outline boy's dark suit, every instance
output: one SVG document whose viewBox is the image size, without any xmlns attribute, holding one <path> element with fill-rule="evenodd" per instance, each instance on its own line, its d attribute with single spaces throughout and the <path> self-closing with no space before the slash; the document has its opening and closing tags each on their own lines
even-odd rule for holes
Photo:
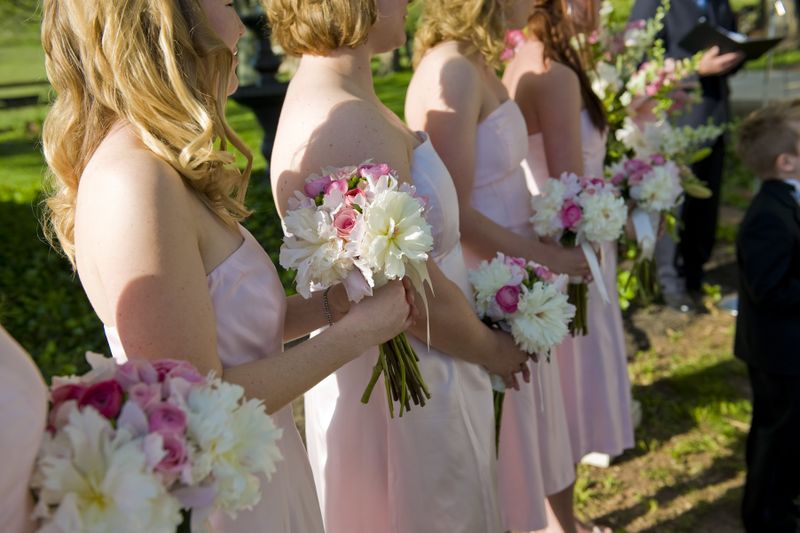
<svg viewBox="0 0 800 533">
<path fill-rule="evenodd" d="M 737 242 L 737 259 L 739 271 L 739 308 L 736 326 L 735 355 L 747 363 L 753 394 L 753 416 L 747 442 L 747 475 L 742 510 L 743 521 L 748 532 L 768 532 L 797 531 L 797 510 L 792 502 L 800 493 L 800 206 L 795 198 L 793 185 L 783 181 L 766 180 L 751 204 L 740 227 Z"/>
<path fill-rule="evenodd" d="M 703 274 L 703 266 L 710 258 L 715 241 L 725 149 L 724 135 L 712 145 L 712 153 L 705 159 L 693 165 L 692 169 L 696 176 L 705 182 L 713 194 L 709 199 L 686 198 L 682 210 L 683 227 L 680 233 L 677 262 L 681 268 L 688 290 L 700 291 Z M 690 57 L 691 53 L 678 45 L 682 38 L 692 30 L 700 18 L 705 17 L 710 23 L 729 30 L 736 30 L 736 20 L 728 0 L 671 0 L 669 9 L 664 20 L 664 28 L 659 37 L 663 40 L 667 57 L 679 59 Z M 730 116 L 728 78 L 729 74 L 721 76 L 706 76 L 700 78 L 702 99 L 678 120 L 681 125 L 699 126 L 711 119 L 717 124 L 728 123 Z M 635 0 L 629 20 L 652 18 L 662 0 Z"/>
</svg>

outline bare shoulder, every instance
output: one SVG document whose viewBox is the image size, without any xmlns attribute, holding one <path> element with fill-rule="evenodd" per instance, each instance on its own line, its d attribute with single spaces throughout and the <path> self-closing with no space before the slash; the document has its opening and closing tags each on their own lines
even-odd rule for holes
<svg viewBox="0 0 800 533">
<path fill-rule="evenodd" d="M 151 224 L 160 225 L 165 222 L 181 220 L 186 231 L 194 231 L 191 204 L 193 199 L 187 186 L 177 171 L 142 145 L 133 133 L 125 127 L 109 134 L 92 156 L 83 173 L 79 184 L 76 211 L 76 244 L 84 237 L 94 240 L 105 238 L 111 239 L 124 237 L 125 231 Z"/>
<path fill-rule="evenodd" d="M 386 163 L 405 174 L 410 166 L 408 135 L 389 120 L 388 111 L 379 104 L 349 95 L 338 95 L 328 101 L 324 97 L 313 96 L 304 105 L 285 108 L 282 112 L 281 121 L 272 160 L 272 182 L 280 212 L 285 210 L 288 200 L 296 190 L 300 190 L 306 177 L 328 166 L 336 167 L 358 164 L 369 159 Z"/>
<path fill-rule="evenodd" d="M 419 63 L 409 86 L 409 95 L 414 93 L 433 98 L 437 97 L 445 101 L 452 99 L 462 98 L 467 95 L 480 92 L 471 88 L 480 89 L 482 82 L 482 78 L 480 70 L 474 62 L 462 54 L 456 43 L 443 43 L 428 51 Z"/>
</svg>

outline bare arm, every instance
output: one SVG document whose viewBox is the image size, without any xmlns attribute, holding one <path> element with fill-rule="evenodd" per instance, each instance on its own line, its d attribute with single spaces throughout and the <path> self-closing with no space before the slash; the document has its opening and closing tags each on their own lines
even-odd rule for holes
<svg viewBox="0 0 800 533">
<path fill-rule="evenodd" d="M 572 172 L 581 176 L 584 172 L 583 163 L 580 114 L 582 106 L 579 82 L 576 75 L 565 66 L 554 64 L 547 73 L 538 75 L 526 74 L 521 77 L 514 93 L 515 101 L 519 102 L 527 123 L 534 122 L 539 125 L 543 138 L 548 169 L 554 178 L 565 172 Z"/>
<path fill-rule="evenodd" d="M 278 354 L 233 368 L 223 369 L 217 352 L 216 325 L 191 204 L 194 200 L 178 176 L 164 164 L 146 164 L 138 166 L 131 165 L 117 175 L 107 173 L 94 182 L 91 196 L 100 201 L 88 201 L 78 213 L 85 221 L 79 245 L 84 267 L 96 270 L 102 282 L 104 297 L 113 311 L 113 319 L 127 355 L 149 359 L 177 358 L 189 361 L 203 373 L 214 371 L 225 380 L 242 385 L 249 396 L 263 399 L 270 413 L 288 404 L 334 370 L 372 346 L 392 337 L 410 325 L 405 302 L 405 292 L 400 283 L 391 284 L 362 311 L 380 317 L 368 331 L 358 323 L 365 318 L 357 313 L 343 319 L 314 340 Z"/>
<path fill-rule="evenodd" d="M 323 294 L 315 291 L 310 299 L 306 299 L 296 294 L 288 297 L 284 331 L 284 343 L 304 336 L 318 329 L 328 325 L 328 319 L 325 315 L 323 304 Z M 328 296 L 329 306 L 332 318 L 334 322 L 339 320 L 346 315 L 350 307 L 343 285 L 336 285 L 330 289 Z"/>
</svg>

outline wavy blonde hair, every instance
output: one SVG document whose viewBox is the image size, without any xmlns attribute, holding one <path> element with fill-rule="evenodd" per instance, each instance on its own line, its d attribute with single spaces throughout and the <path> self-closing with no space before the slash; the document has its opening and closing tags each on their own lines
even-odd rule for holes
<svg viewBox="0 0 800 533">
<path fill-rule="evenodd" d="M 74 234 L 76 199 L 81 175 L 91 157 L 114 123 L 122 121 L 128 124 L 147 148 L 174 168 L 212 211 L 227 224 L 232 225 L 250 214 L 244 204 L 253 155 L 227 124 L 224 113 L 233 61 L 232 53 L 210 28 L 204 12 L 197 0 L 43 0 L 42 42 L 45 53 L 47 75 L 57 95 L 44 124 L 43 135 L 44 154 L 49 167 L 46 232 L 52 244 L 54 235 L 74 268 L 75 264 Z M 235 155 L 228 150 L 228 142 L 248 159 L 244 173 L 235 168 Z"/>
<path fill-rule="evenodd" d="M 414 66 L 418 65 L 421 59 L 427 51 L 443 41 L 458 41 L 467 43 L 467 54 L 479 54 L 491 66 L 500 67 L 500 57 L 504 49 L 506 0 L 426 0 L 415 35 L 414 46 Z"/>
</svg>

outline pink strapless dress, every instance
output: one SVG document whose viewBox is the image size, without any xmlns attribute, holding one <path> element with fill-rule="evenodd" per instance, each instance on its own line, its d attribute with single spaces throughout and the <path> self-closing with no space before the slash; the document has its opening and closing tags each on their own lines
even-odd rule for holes
<svg viewBox="0 0 800 533">
<path fill-rule="evenodd" d="M 577 462 L 588 453 L 595 452 L 616 456 L 634 445 L 631 411 L 631 387 L 628 374 L 621 312 L 617 298 L 617 262 L 616 243 L 605 243 L 601 250 L 601 269 L 611 300 L 608 305 L 603 302 L 595 284 L 590 284 L 588 302 L 588 336 L 569 338 L 556 350 L 555 358 L 558 362 L 572 446 L 573 459 Z M 595 128 L 585 110 L 581 114 L 581 120 L 584 173 L 588 176 L 602 176 L 605 156 L 605 136 Z M 544 148 L 543 134 L 528 136 L 529 154 L 523 166 L 529 190 L 534 195 L 539 194 L 539 186 L 550 177 Z"/>
<path fill-rule="evenodd" d="M 245 228 L 240 227 L 244 240 L 241 246 L 207 276 L 208 285 L 216 318 L 217 348 L 223 367 L 232 367 L 268 357 L 281 352 L 286 306 L 285 294 L 274 266 L 261 246 Z M 271 415 L 276 425 L 284 430 L 278 444 L 283 459 L 276 464 L 276 469 L 269 481 L 261 479 L 262 498 L 252 510 L 239 512 L 235 520 L 220 512 L 211 517 L 214 532 L 322 533 L 323 529 L 321 515 L 307 455 L 293 420 L 291 405 Z M 106 333 L 113 356 L 120 362 L 126 361 L 126 356 L 116 328 L 105 327 Z"/>
<path fill-rule="evenodd" d="M 505 397 L 500 438 L 498 480 L 505 529 L 530 531 L 546 526 L 545 496 L 561 491 L 574 481 L 574 470 L 557 363 L 543 360 L 537 363 L 530 362 L 532 377 L 530 386 L 523 383 L 522 391 L 509 390 Z M 496 109 L 478 126 L 476 143 L 475 180 L 471 203 L 473 207 L 498 224 L 518 234 L 531 238 L 535 235 L 529 220 L 533 213 L 522 170 L 520 165 L 527 153 L 525 120 L 514 100 L 507 100 Z M 476 267 L 482 258 L 465 246 L 465 255 L 471 268 Z"/>
<path fill-rule="evenodd" d="M 0 531 L 11 533 L 33 532 L 35 524 L 31 519 L 32 503 L 29 487 L 31 475 L 45 429 L 48 395 L 43 379 L 34 363 L 19 345 L 0 326 L 0 459 L 0 526 Z"/>
<path fill-rule="evenodd" d="M 495 533 L 501 531 L 496 493 L 496 483 L 492 394 L 489 376 L 482 368 L 426 347 L 425 342 L 408 337 L 420 358 L 420 367 L 433 396 L 425 407 L 415 407 L 401 418 L 390 419 L 380 381 L 367 406 L 361 403 L 360 398 L 377 358 L 377 349 L 373 349 L 344 366 L 305 394 L 306 435 L 309 453 L 328 533 Z M 416 190 L 428 200 L 427 219 L 433 228 L 434 246 L 432 257 L 445 275 L 467 295 L 471 293 L 459 240 L 457 196 L 451 177 L 427 138 L 414 150 L 411 171 Z"/>
</svg>

